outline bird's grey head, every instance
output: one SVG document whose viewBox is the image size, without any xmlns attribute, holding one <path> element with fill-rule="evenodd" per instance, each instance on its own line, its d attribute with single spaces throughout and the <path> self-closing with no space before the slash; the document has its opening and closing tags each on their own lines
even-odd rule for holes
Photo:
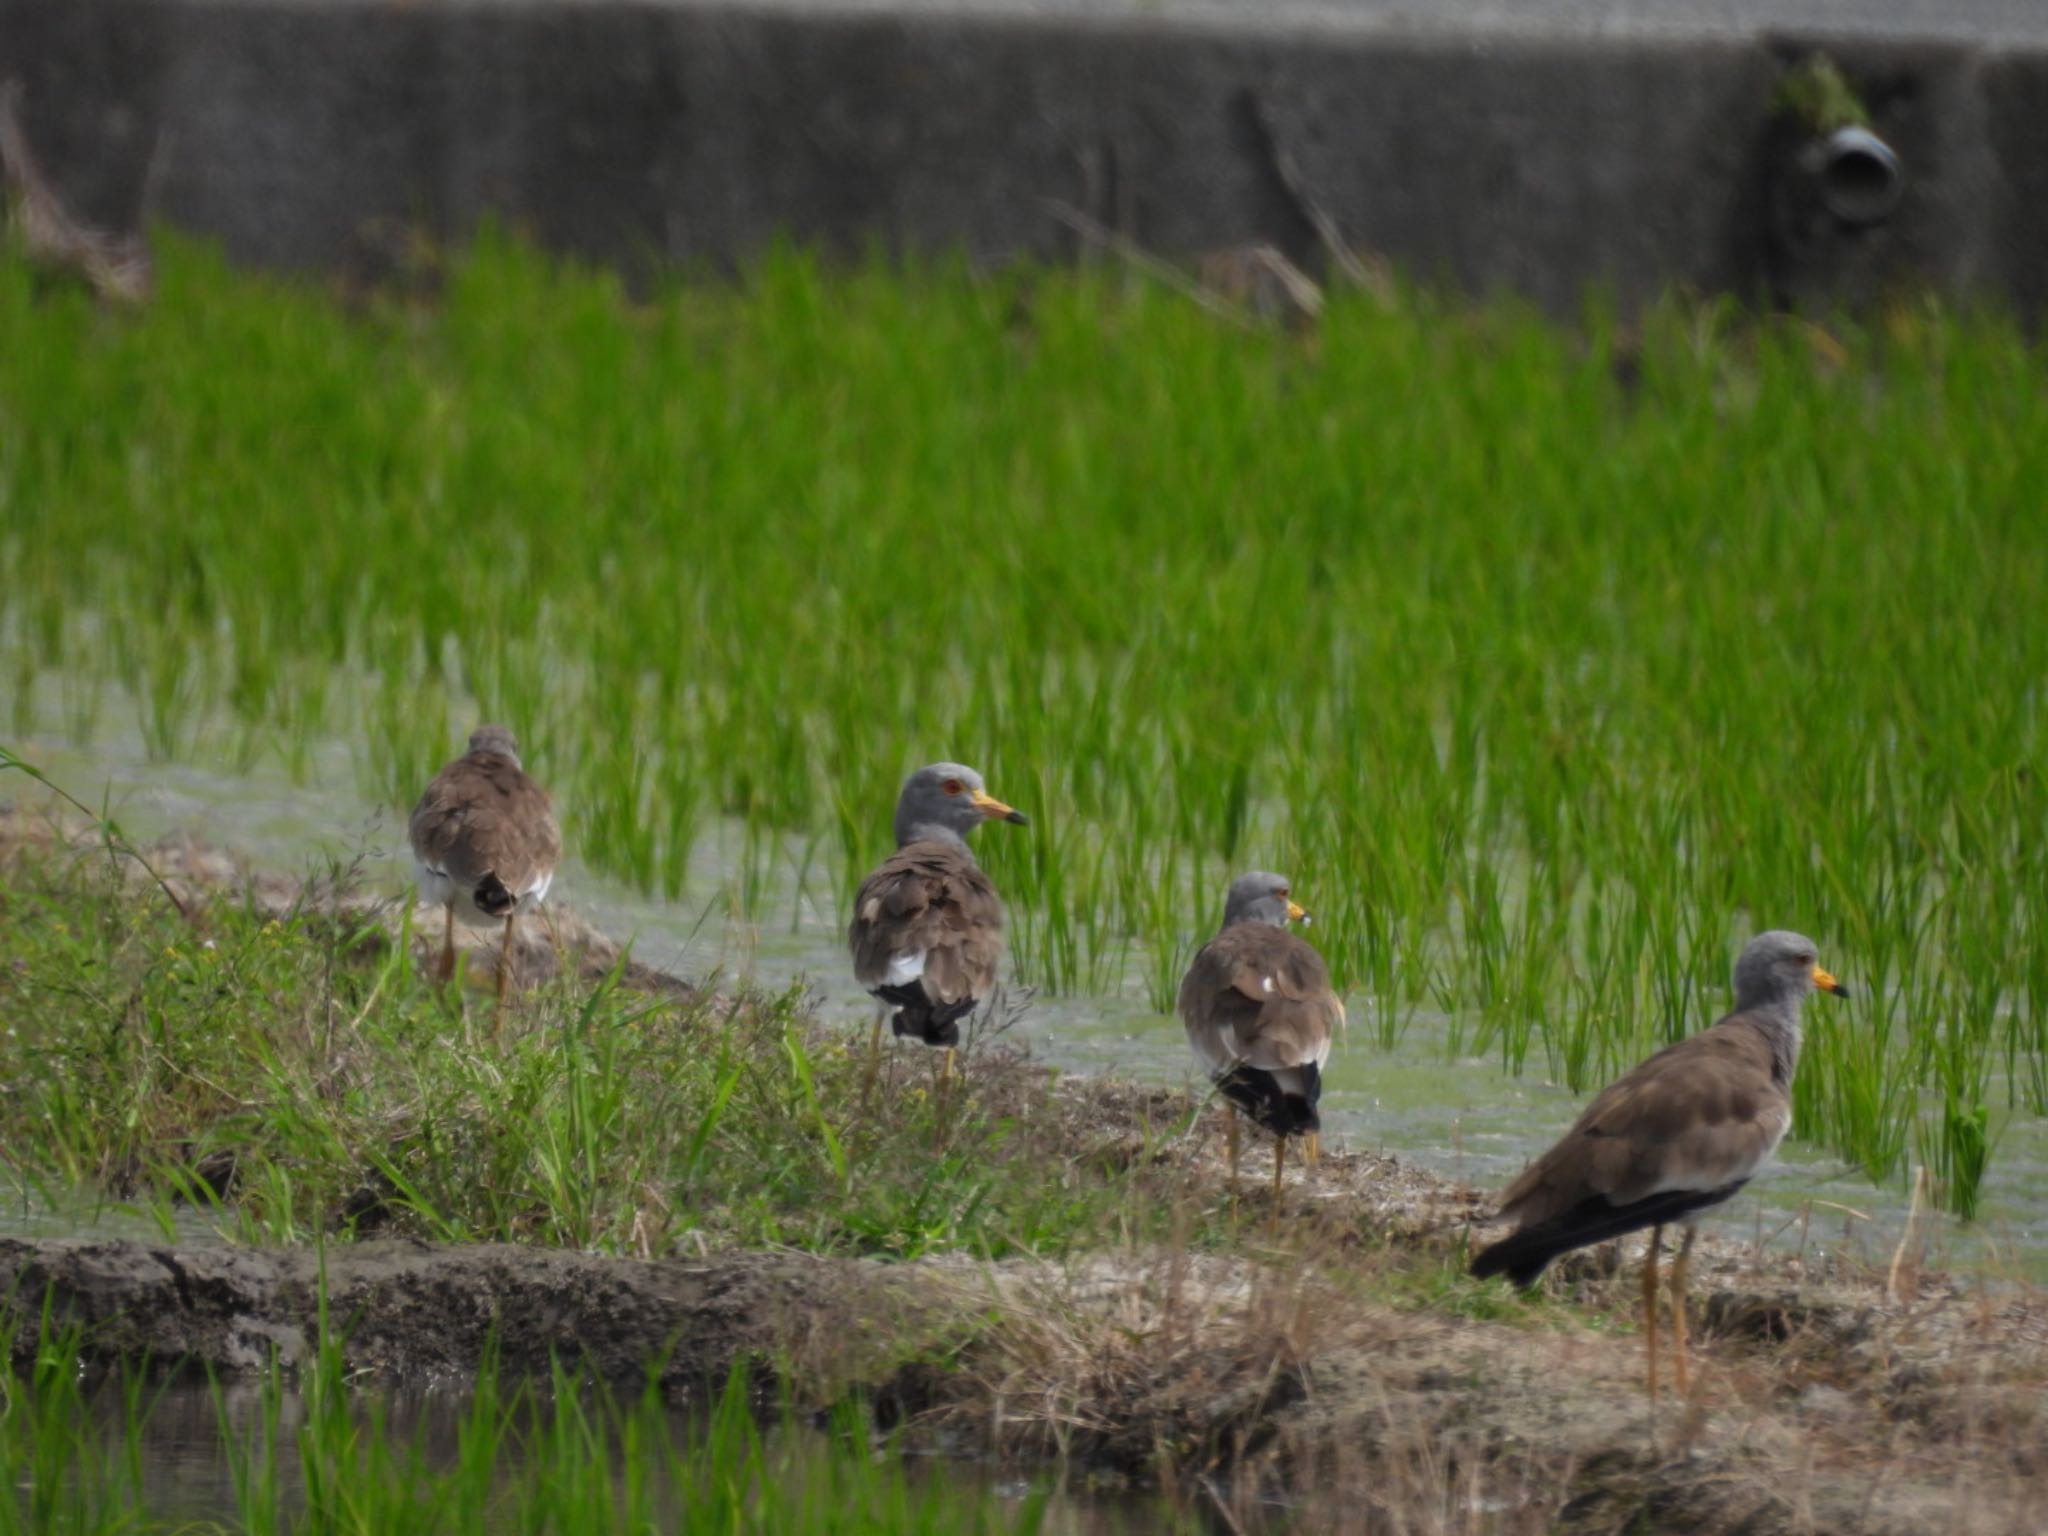
<svg viewBox="0 0 2048 1536">
<path fill-rule="evenodd" d="M 493 753 L 509 758 L 516 767 L 521 763 L 515 738 L 509 728 L 500 725 L 488 724 L 478 727 L 469 737 L 467 749 L 469 753 Z"/>
<path fill-rule="evenodd" d="M 898 799 L 894 827 L 898 847 L 928 838 L 965 843 L 966 837 L 985 820 L 998 819 L 1026 825 L 1026 815 L 989 795 L 978 772 L 958 763 L 940 762 L 917 770 L 906 781 Z"/>
<path fill-rule="evenodd" d="M 1242 875 L 1234 880 L 1227 895 L 1223 927 L 1228 928 L 1242 922 L 1261 922 L 1284 928 L 1291 920 L 1310 921 L 1310 915 L 1291 900 L 1291 887 L 1287 877 L 1273 872 L 1256 871 Z"/>
<path fill-rule="evenodd" d="M 1817 947 L 1810 938 L 1787 930 L 1771 930 L 1758 935 L 1747 944 L 1736 963 L 1734 975 L 1736 1008 L 1742 1010 L 1788 1004 L 1795 1008 L 1814 987 L 1846 996 L 1846 988 L 1818 965 Z"/>
</svg>

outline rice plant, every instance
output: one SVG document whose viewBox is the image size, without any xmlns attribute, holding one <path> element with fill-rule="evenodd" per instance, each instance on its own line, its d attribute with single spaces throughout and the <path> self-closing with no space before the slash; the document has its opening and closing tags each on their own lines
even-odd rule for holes
<svg viewBox="0 0 2048 1536">
<path fill-rule="evenodd" d="M 1019 976 L 1055 992 L 1107 992 L 1134 972 L 1159 1007 L 1227 872 L 1282 865 L 1317 899 L 1319 944 L 1386 1040 L 1422 1005 L 1451 1014 L 1458 1044 L 1585 1086 L 1715 1015 L 1739 937 L 1773 924 L 1813 933 L 1858 997 L 1815 1027 L 1798 1127 L 1882 1177 L 1902 1177 L 1914 1135 L 1896 1117 L 1932 1097 L 1952 1180 L 1968 1181 L 1977 1110 L 2045 1111 L 2041 677 L 2048 668 L 2048 547 L 2035 530 L 2048 482 L 2048 414 L 2038 353 L 2011 321 L 1903 304 L 1816 347 L 1810 329 L 1675 300 L 1628 326 L 1597 312 L 1567 328 L 1510 305 L 1338 293 L 1313 333 L 1234 332 L 1174 295 L 1108 274 L 872 263 L 844 270 L 784 248 L 732 283 L 690 283 L 638 302 L 607 277 L 489 236 L 456 262 L 439 304 L 349 312 L 316 286 L 230 272 L 210 252 L 167 241 L 159 303 L 131 320 L 39 295 L 22 267 L 0 266 L 0 667 L 18 692 L 57 687 L 79 736 L 124 713 L 164 758 L 209 752 L 306 771 L 312 742 L 348 741 L 367 794 L 402 807 L 469 723 L 512 719 L 591 862 L 653 893 L 690 900 L 689 850 L 717 826 L 744 828 L 746 916 L 776 920 L 778 849 L 802 848 L 798 899 L 842 900 L 883 847 L 901 773 L 941 754 L 975 762 L 1038 828 L 984 850 L 1011 903 Z"/>
</svg>

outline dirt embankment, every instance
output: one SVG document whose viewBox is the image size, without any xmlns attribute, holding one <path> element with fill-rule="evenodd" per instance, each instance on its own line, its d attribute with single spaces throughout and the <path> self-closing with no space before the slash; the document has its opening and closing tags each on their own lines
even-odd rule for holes
<svg viewBox="0 0 2048 1536">
<path fill-rule="evenodd" d="M 305 1358 L 325 1319 L 351 1370 L 390 1382 L 461 1378 L 490 1353 L 514 1373 L 568 1361 L 637 1384 L 654 1361 L 669 1395 L 685 1401 L 747 1361 L 809 1408 L 860 1395 L 879 1422 L 940 1450 L 1033 1459 L 1065 1454 L 1097 1474 L 1165 1484 L 1219 1510 L 1225 1528 L 1255 1528 L 1257 1499 L 1279 1490 L 1295 1505 L 1297 1529 L 1416 1531 L 2038 1532 L 2048 1473 L 2048 1297 L 1930 1275 L 1908 1296 L 1887 1296 L 1882 1277 L 1706 1240 L 1694 1264 L 1695 1392 L 1646 1405 L 1632 1263 L 1617 1271 L 1612 1248 L 1556 1266 L 1577 1307 L 1517 1310 L 1502 1290 L 1461 1281 L 1455 1259 L 1480 1197 L 1386 1158 L 1336 1152 L 1291 1190 L 1273 1230 L 1263 1195 L 1246 1194 L 1238 1241 L 1212 1253 L 1118 1244 L 1067 1262 L 946 1258 L 899 1263 L 745 1251 L 646 1262 L 519 1247 L 376 1242 L 281 1253 L 89 1240 L 0 1240 L 1 1320 L 17 1360 L 36 1350 L 45 1301 L 97 1359 L 195 1360 L 232 1373 Z M 1190 1199 L 1217 1207 L 1227 1196 L 1214 1146 L 1159 1142 L 1153 1129 L 1175 1118 L 1163 1091 L 1073 1077 L 1058 1086 L 1057 1119 L 1076 1159 L 1171 1159 Z M 148 851 L 157 870 L 194 897 L 232 887 L 287 911 L 321 898 L 304 885 L 244 874 L 209 850 L 170 843 Z M 392 913 L 356 913 L 376 944 L 398 931 Z"/>
<path fill-rule="evenodd" d="M 1554 1314 L 1541 1323 L 1484 1321 L 1383 1288 L 1400 1224 L 1312 1254 L 1110 1253 L 1070 1262 L 930 1260 L 903 1264 L 758 1252 L 645 1262 L 513 1247 L 375 1243 L 279 1253 L 82 1240 L 0 1241 L 0 1287 L 15 1300 L 10 1342 L 18 1358 L 35 1351 L 44 1298 L 98 1358 L 193 1360 L 233 1373 L 306 1357 L 326 1316 L 350 1369 L 390 1382 L 461 1378 L 490 1352 L 510 1371 L 543 1370 L 556 1358 L 635 1384 L 656 1360 L 665 1392 L 686 1402 L 745 1360 L 809 1408 L 861 1394 L 878 1420 L 938 1449 L 1032 1459 L 1064 1454 L 1099 1472 L 1205 1492 L 1235 1508 L 1277 1488 L 1307 1501 L 1307 1529 L 1926 1532 L 2039 1530 L 2037 1491 L 2048 1484 L 2048 1307 L 2037 1294 L 1976 1292 L 1942 1281 L 1909 1303 L 1846 1280 L 1801 1282 L 1786 1264 L 1718 1250 L 1702 1269 L 1695 1396 L 1650 1413 L 1641 1390 L 1641 1340 L 1591 1315 Z M 1377 1159 L 1339 1159 L 1324 1198 L 1346 1218 L 1373 1205 Z M 1620 1308 L 1633 1277 L 1577 1282 Z"/>
<path fill-rule="evenodd" d="M 861 1334 L 914 1335 L 930 1314 L 900 1277 L 881 1268 L 795 1255 L 731 1255 L 700 1262 L 635 1262 L 511 1245 L 455 1246 L 403 1241 L 335 1245 L 325 1250 L 265 1251 L 77 1239 L 27 1241 L 0 1239 L 0 1288 L 15 1300 L 11 1342 L 17 1358 L 33 1357 L 48 1297 L 55 1326 L 81 1329 L 87 1356 L 99 1360 L 176 1360 L 236 1373 L 302 1363 L 321 1339 L 323 1301 L 329 1333 L 342 1339 L 349 1369 L 392 1382 L 459 1381 L 491 1354 L 511 1373 L 545 1372 L 552 1359 L 579 1363 L 614 1380 L 635 1379 L 667 1354 L 662 1380 L 680 1395 L 750 1359 L 770 1360 L 816 1388 L 839 1369 L 863 1375 Z"/>
</svg>

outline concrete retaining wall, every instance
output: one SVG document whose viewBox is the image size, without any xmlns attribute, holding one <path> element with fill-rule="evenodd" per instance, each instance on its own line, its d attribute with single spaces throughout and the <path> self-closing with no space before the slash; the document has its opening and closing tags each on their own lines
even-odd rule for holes
<svg viewBox="0 0 2048 1536">
<path fill-rule="evenodd" d="M 2048 295 L 2048 41 L 1837 35 L 1824 40 L 1905 162 L 1910 184 L 1893 218 L 1858 230 L 1799 206 L 1779 173 L 1790 150 L 1772 109 L 1782 70 L 1816 39 L 1762 28 L 1686 36 L 1563 27 L 1502 33 L 1401 28 L 1376 12 L 1143 14 L 917 6 L 899 11 L 631 0 L 418 0 L 0 0 L 0 73 L 24 78 L 29 130 L 65 193 L 101 222 L 132 222 L 155 149 L 154 212 L 220 239 L 239 260 L 301 269 L 340 265 L 368 224 L 401 219 L 456 237 L 492 210 L 557 246 L 633 269 L 672 259 L 737 263 L 780 232 L 831 246 L 963 247 L 978 258 L 1071 255 L 1077 238 L 1044 210 L 1057 198 L 1169 256 L 1260 238 L 1319 266 L 1318 239 L 1282 164 L 1355 242 L 1417 273 L 1569 307 L 1594 283 L 1633 303 L 1673 282 L 1809 302 L 1864 301 L 1896 284 L 2002 295 L 2037 309 Z"/>
</svg>

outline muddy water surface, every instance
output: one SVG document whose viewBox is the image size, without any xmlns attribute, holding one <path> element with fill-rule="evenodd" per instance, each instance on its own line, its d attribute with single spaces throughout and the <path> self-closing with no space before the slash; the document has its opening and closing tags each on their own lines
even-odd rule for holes
<svg viewBox="0 0 2048 1536">
<path fill-rule="evenodd" d="M 306 1483 L 296 1442 L 307 1404 L 290 1389 L 276 1395 L 259 1383 L 231 1382 L 218 1387 L 183 1378 L 145 1391 L 146 1419 L 131 1428 L 119 1391 L 110 1384 L 96 1395 L 90 1434 L 109 1445 L 133 1444 L 144 1506 L 163 1529 L 238 1530 L 245 1509 L 237 1482 L 265 1466 L 264 1446 L 275 1445 L 276 1508 L 288 1523 L 306 1510 Z M 1026 1499 L 1045 1500 L 1041 1536 L 1149 1536 L 1173 1525 L 1158 1497 L 1068 1488 L 1050 1473 L 1026 1478 L 971 1461 L 907 1456 L 902 1464 L 912 1490 L 960 1516 L 959 1528 L 968 1530 L 973 1514 L 1007 1523 L 1020 1519 Z M 462 1437 L 474 1431 L 472 1398 L 460 1389 L 365 1394 L 351 1409 L 361 1435 L 380 1435 L 404 1460 L 405 1448 L 417 1448 L 422 1474 L 430 1479 L 454 1476 L 462 1464 Z M 787 1493 L 834 1487 L 831 1439 L 821 1430 L 793 1427 L 771 1432 L 763 1453 Z M 520 1531 L 517 1490 L 530 1473 L 518 1445 L 525 1426 L 537 1427 L 549 1411 L 544 1401 L 502 1445 L 491 1478 L 493 1503 L 503 1501 L 503 1515 L 486 1528 Z M 686 1529 L 688 1511 L 677 1490 L 661 1499 L 674 1510 L 667 1528 Z M 669 1418 L 670 1431 L 679 1447 L 698 1432 L 679 1411 Z"/>
</svg>

